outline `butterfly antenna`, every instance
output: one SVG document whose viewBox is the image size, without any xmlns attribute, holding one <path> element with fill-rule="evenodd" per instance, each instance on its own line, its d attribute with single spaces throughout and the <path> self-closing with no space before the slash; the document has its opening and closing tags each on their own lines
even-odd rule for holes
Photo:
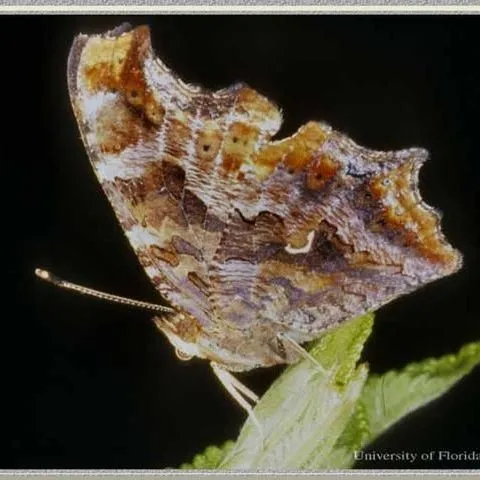
<svg viewBox="0 0 480 480">
<path fill-rule="evenodd" d="M 147 302 L 127 298 L 92 289 L 84 286 L 78 285 L 60 278 L 45 270 L 37 268 L 35 271 L 36 276 L 43 280 L 63 289 L 70 290 L 84 295 L 96 297 L 96 298 L 110 302 L 122 304 L 148 310 L 156 312 L 176 312 L 173 308 Z"/>
</svg>

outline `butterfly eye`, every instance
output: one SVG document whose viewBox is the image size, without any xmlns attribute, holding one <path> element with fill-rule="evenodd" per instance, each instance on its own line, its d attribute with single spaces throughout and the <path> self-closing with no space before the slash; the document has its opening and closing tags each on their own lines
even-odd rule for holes
<svg viewBox="0 0 480 480">
<path fill-rule="evenodd" d="M 175 353 L 178 359 L 182 361 L 188 361 L 192 359 L 193 357 L 193 356 L 184 352 L 178 348 L 176 348 L 175 351 Z"/>
</svg>

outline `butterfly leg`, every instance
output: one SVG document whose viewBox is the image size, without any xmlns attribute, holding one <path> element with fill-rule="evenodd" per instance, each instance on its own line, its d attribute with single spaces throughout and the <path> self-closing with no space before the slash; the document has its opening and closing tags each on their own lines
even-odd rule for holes
<svg viewBox="0 0 480 480">
<path fill-rule="evenodd" d="M 316 368 L 326 375 L 327 371 L 323 367 L 312 355 L 293 339 L 285 333 L 281 332 L 276 335 L 280 338 L 279 339 L 288 344 L 298 353 L 304 358 L 308 360 L 314 364 Z"/>
<path fill-rule="evenodd" d="M 258 428 L 263 440 L 263 430 L 261 425 L 254 413 L 251 405 L 246 401 L 244 397 L 248 398 L 255 403 L 259 400 L 258 396 L 244 385 L 230 373 L 219 366 L 215 362 L 210 363 L 213 371 L 224 387 L 237 402 L 240 406 L 246 410 L 252 420 Z"/>
</svg>

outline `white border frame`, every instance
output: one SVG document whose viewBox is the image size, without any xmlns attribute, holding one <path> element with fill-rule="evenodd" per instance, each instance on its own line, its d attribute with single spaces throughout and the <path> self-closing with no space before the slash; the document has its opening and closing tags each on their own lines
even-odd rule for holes
<svg viewBox="0 0 480 480">
<path fill-rule="evenodd" d="M 272 1 L 238 0 L 232 6 L 228 0 L 219 1 L 203 0 L 197 2 L 186 0 L 130 0 L 119 2 L 112 0 L 83 0 L 82 5 L 72 4 L 75 0 L 22 0 L 15 2 L 0 0 L 0 14 L 152 14 L 156 13 L 171 14 L 334 14 L 441 14 L 480 14 L 480 1 L 460 0 L 453 4 L 448 0 L 415 2 L 414 0 L 380 0 L 376 2 L 357 0 L 310 0 L 300 4 L 294 0 L 281 1 L 276 4 Z M 439 480 L 449 479 L 453 476 L 468 478 L 480 478 L 480 470 L 348 470 L 307 472 L 244 472 L 170 470 L 6 470 L 0 470 L 0 479 L 24 477 L 41 480 L 58 477 L 94 477 L 109 480 L 113 477 L 127 477 L 145 480 L 154 477 L 167 477 L 192 480 L 218 477 L 250 480 L 254 478 L 274 477 L 279 480 L 304 477 L 317 478 L 324 480 L 346 477 L 388 477 L 392 480 L 414 477 L 434 477 Z"/>
</svg>

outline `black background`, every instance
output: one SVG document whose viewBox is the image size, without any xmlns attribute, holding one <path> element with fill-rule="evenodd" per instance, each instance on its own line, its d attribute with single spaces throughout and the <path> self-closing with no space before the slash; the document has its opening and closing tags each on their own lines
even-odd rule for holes
<svg viewBox="0 0 480 480">
<path fill-rule="evenodd" d="M 479 183 L 479 71 L 478 36 L 480 24 L 478 17 L 372 16 L 155 16 L 143 17 L 84 16 L 0 17 L 2 127 L 0 158 L 6 168 L 2 172 L 4 257 L 4 294 L 1 337 L 0 468 L 174 468 L 208 445 L 235 438 L 246 415 L 224 391 L 204 361 L 179 362 L 169 344 L 149 320 L 150 314 L 63 292 L 35 279 L 32 269 L 41 265 L 73 281 L 134 298 L 158 302 L 158 296 L 138 264 L 92 172 L 68 101 L 65 64 L 73 37 L 78 33 L 99 33 L 125 22 L 151 25 L 154 49 L 185 81 L 215 89 L 243 80 L 279 104 L 286 120 L 279 137 L 292 133 L 307 120 L 324 120 L 367 147 L 388 150 L 420 145 L 432 153 L 421 173 L 421 190 L 426 201 L 444 211 L 443 228 L 449 240 L 465 254 L 465 268 L 455 276 L 443 279 L 381 309 L 364 354 L 374 372 L 383 372 L 420 359 L 457 351 L 464 343 L 480 339 L 478 221 L 475 204 Z M 480 450 L 477 433 L 480 427 L 480 372 L 476 370 L 443 397 L 404 420 L 374 443 L 369 450 L 386 452 L 446 450 L 453 452 Z M 418 462 L 411 464 L 404 462 L 360 462 L 359 468 L 477 468 L 478 462 Z M 282 369 L 275 368 L 243 375 L 243 382 L 261 394 Z"/>
</svg>

